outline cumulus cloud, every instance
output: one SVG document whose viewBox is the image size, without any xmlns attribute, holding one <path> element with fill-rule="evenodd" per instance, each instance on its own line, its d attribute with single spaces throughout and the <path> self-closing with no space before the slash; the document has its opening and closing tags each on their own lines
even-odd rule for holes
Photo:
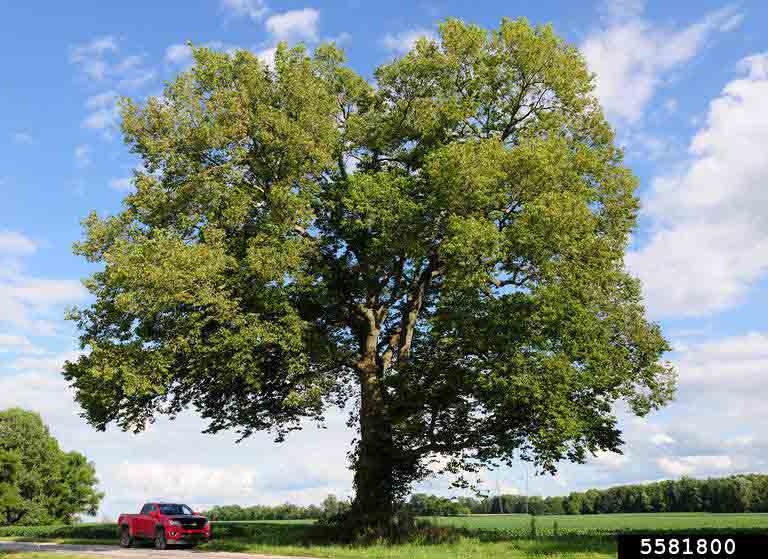
<svg viewBox="0 0 768 559">
<path fill-rule="evenodd" d="M 725 472 L 732 469 L 735 465 L 734 460 L 729 456 L 719 455 L 705 456 L 685 456 L 677 458 L 660 457 L 657 461 L 658 465 L 663 472 L 669 476 L 676 477 L 708 474 L 721 475 Z"/>
<path fill-rule="evenodd" d="M 14 334 L 0 334 L 0 353 L 29 354 L 39 354 L 44 352 L 44 350 L 32 343 L 32 342 L 28 337 Z"/>
<path fill-rule="evenodd" d="M 143 55 L 132 54 L 120 57 L 118 42 L 113 36 L 105 36 L 93 40 L 87 43 L 70 48 L 70 62 L 76 66 L 87 81 L 100 82 L 115 80 L 122 89 L 135 89 L 154 79 L 155 71 L 146 67 Z"/>
<path fill-rule="evenodd" d="M 102 81 L 106 76 L 109 66 L 105 59 L 108 54 L 118 52 L 117 42 L 113 36 L 102 36 L 94 39 L 84 44 L 76 46 L 70 48 L 70 61 L 74 64 L 78 65 L 85 76 L 96 81 Z"/>
<path fill-rule="evenodd" d="M 417 41 L 421 38 L 425 38 L 429 40 L 437 40 L 437 36 L 434 31 L 423 28 L 407 30 L 394 34 L 389 33 L 384 36 L 381 43 L 386 49 L 402 54 L 406 53 L 414 47 Z"/>
<path fill-rule="evenodd" d="M 768 437 L 760 427 L 768 422 L 768 412 L 763 404 L 768 396 L 768 385 L 765 381 L 768 368 L 768 334 L 759 331 L 741 335 L 716 338 L 689 345 L 677 351 L 672 360 L 679 373 L 678 397 L 665 410 L 642 419 L 625 420 L 624 433 L 628 448 L 632 450 L 632 460 L 624 465 L 625 480 L 688 476 L 703 477 L 765 470 L 768 447 Z"/>
<path fill-rule="evenodd" d="M 763 147 L 768 141 L 768 52 L 744 58 L 739 65 L 742 76 L 728 83 L 720 96 L 710 103 L 706 124 L 693 137 L 689 149 L 690 158 L 678 171 L 659 176 L 652 182 L 650 194 L 644 202 L 644 211 L 651 223 L 649 239 L 643 246 L 627 255 L 627 265 L 643 282 L 646 299 L 654 316 L 700 316 L 723 310 L 742 301 L 749 288 L 768 273 L 768 166 Z"/>
<path fill-rule="evenodd" d="M 672 437 L 665 433 L 659 433 L 652 435 L 650 439 L 653 444 L 658 445 L 672 444 L 676 442 Z"/>
<path fill-rule="evenodd" d="M 268 12 L 268 8 L 264 0 L 221 0 L 221 6 L 228 12 L 241 17 L 247 17 L 253 20 L 260 20 Z"/>
<path fill-rule="evenodd" d="M 277 40 L 296 41 L 306 40 L 309 41 L 316 41 L 318 37 L 318 23 L 320 14 L 318 10 L 311 8 L 305 8 L 300 10 L 293 10 L 282 13 L 272 15 L 266 19 L 265 24 L 266 28 Z"/>
<path fill-rule="evenodd" d="M 96 86 L 102 89 L 102 93 L 88 96 L 85 103 L 86 114 L 81 123 L 83 128 L 99 131 L 104 139 L 111 140 L 114 135 L 118 114 L 116 103 L 119 94 L 128 94 L 132 95 L 157 79 L 157 71 L 146 63 L 145 55 L 135 54 L 123 55 L 116 39 L 112 35 L 95 39 L 86 44 L 70 48 L 70 62 L 77 67 L 90 88 Z"/>
<path fill-rule="evenodd" d="M 21 254 L 29 254 L 35 252 L 38 247 L 38 243 L 32 240 L 19 232 L 0 232 L 0 255 L 5 255 L 12 254 L 16 255 Z"/>
<path fill-rule="evenodd" d="M 721 397 L 735 397 L 743 399 L 758 397 L 763 398 L 768 397 L 768 388 L 765 388 L 768 371 L 768 335 L 760 332 L 753 332 L 742 335 L 734 336 L 692 344 L 683 348 L 674 360 L 680 372 L 679 381 L 688 393 L 701 393 L 706 396 L 716 394 Z M 728 386 L 728 395 L 721 394 L 717 389 L 722 386 Z M 757 409 L 735 410 L 755 414 Z"/>
<path fill-rule="evenodd" d="M 76 351 L 30 357 L 28 356 L 17 358 L 8 365 L 9 369 L 20 371 L 29 371 L 47 373 L 58 373 L 62 371 L 65 360 L 76 360 L 81 353 Z"/>
<path fill-rule="evenodd" d="M 81 124 L 82 128 L 97 130 L 101 131 L 107 137 L 111 137 L 117 125 L 117 121 L 119 114 L 119 109 L 117 105 L 118 96 L 116 91 L 110 90 L 99 94 L 88 97 L 85 102 L 87 113 Z"/>
<path fill-rule="evenodd" d="M 607 24 L 588 35 L 581 45 L 581 49 L 591 70 L 596 73 L 596 93 L 608 116 L 632 123 L 640 119 L 646 106 L 671 72 L 692 59 L 704 46 L 706 42 L 714 33 L 732 30 L 738 25 L 740 14 L 731 6 L 710 13 L 701 20 L 684 28 L 665 28 L 641 18 L 643 3 L 627 1 L 611 4 Z"/>
<path fill-rule="evenodd" d="M 56 329 L 55 322 L 51 320 L 51 316 L 60 312 L 62 306 L 76 302 L 85 296 L 85 290 L 78 280 L 54 279 L 31 277 L 24 274 L 24 258 L 37 250 L 38 244 L 19 232 L 1 232 L 0 237 L 0 327 L 14 329 L 14 335 L 23 335 L 24 331 L 48 335 L 53 334 Z"/>
<path fill-rule="evenodd" d="M 603 468 L 614 469 L 620 469 L 628 463 L 629 457 L 626 453 L 622 454 L 604 451 L 598 451 L 591 460 L 591 463 Z"/>
</svg>

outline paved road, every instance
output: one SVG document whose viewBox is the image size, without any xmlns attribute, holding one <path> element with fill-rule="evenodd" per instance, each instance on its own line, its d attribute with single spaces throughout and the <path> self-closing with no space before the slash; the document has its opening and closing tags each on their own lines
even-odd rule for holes
<svg viewBox="0 0 768 559">
<path fill-rule="evenodd" d="M 0 541 L 0 555 L 5 551 L 13 551 L 59 553 L 64 553 L 72 555 L 106 557 L 118 559 L 267 559 L 312 559 L 308 558 L 224 552 L 207 552 L 190 549 L 171 549 L 160 551 L 147 547 L 124 549 L 117 546 L 101 545 L 81 545 L 65 544 Z"/>
</svg>

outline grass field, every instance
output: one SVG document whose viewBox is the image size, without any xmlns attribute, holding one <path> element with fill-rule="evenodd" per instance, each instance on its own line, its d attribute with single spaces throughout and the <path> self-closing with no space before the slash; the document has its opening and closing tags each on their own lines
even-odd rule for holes
<svg viewBox="0 0 768 559">
<path fill-rule="evenodd" d="M 552 534 L 555 522 L 560 534 L 591 534 L 595 535 L 616 533 L 626 531 L 715 531 L 719 530 L 748 531 L 768 530 L 768 514 L 718 514 L 696 513 L 662 513 L 656 514 L 647 513 L 641 514 L 569 515 L 540 516 L 536 518 L 536 529 L 542 535 Z M 435 517 L 429 519 L 433 524 L 466 528 L 473 530 L 501 530 L 512 533 L 526 534 L 530 532 L 531 517 L 523 514 L 511 514 L 507 515 L 474 515 L 466 517 Z"/>
<path fill-rule="evenodd" d="M 528 558 L 571 559 L 605 559 L 616 556 L 616 546 L 613 534 L 626 531 L 640 532 L 655 531 L 680 532 L 768 532 L 768 514 L 721 514 L 680 513 L 676 514 L 629 514 L 566 516 L 544 516 L 536 518 L 537 538 L 531 538 L 531 517 L 526 515 L 476 515 L 468 517 L 438 518 L 429 519 L 433 525 L 468 529 L 464 534 L 451 543 L 429 543 L 421 541 L 397 545 L 382 544 L 363 546 L 340 545 L 317 539 L 318 530 L 311 521 L 280 521 L 216 522 L 213 526 L 214 541 L 200 548 L 212 551 L 228 551 L 283 555 L 297 555 L 343 559 L 519 559 Z M 16 553 L 11 559 L 66 559 L 61 555 Z M 104 526 L 83 531 L 101 537 L 91 541 L 103 543 Z M 86 543 L 86 539 L 59 538 L 59 543 Z M 554 536 L 554 523 L 558 524 L 558 536 Z M 12 539 L 28 540 L 33 538 L 18 536 Z"/>
</svg>

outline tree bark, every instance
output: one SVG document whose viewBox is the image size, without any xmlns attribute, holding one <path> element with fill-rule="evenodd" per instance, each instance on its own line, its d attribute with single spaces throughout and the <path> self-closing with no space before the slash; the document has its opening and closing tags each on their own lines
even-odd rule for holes
<svg viewBox="0 0 768 559">
<path fill-rule="evenodd" d="M 360 438 L 357 451 L 354 483 L 356 491 L 352 523 L 363 528 L 386 527 L 394 514 L 393 444 L 391 425 L 386 402 L 386 397 L 382 383 L 382 369 L 377 354 L 379 330 L 372 316 L 360 337 L 361 356 L 357 364 L 357 370 L 361 392 L 360 425 Z"/>
</svg>

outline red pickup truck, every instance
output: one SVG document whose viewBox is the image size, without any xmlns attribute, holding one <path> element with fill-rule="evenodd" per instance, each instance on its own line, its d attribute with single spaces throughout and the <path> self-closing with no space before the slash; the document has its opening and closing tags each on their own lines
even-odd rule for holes
<svg viewBox="0 0 768 559">
<path fill-rule="evenodd" d="M 157 549 L 165 549 L 169 545 L 181 544 L 192 545 L 210 540 L 211 533 L 210 524 L 206 518 L 196 513 L 187 505 L 174 503 L 146 503 L 142 508 L 139 514 L 121 514 L 118 519 L 118 525 L 120 529 L 120 544 L 124 547 L 130 547 L 139 540 L 152 540 Z"/>
</svg>

